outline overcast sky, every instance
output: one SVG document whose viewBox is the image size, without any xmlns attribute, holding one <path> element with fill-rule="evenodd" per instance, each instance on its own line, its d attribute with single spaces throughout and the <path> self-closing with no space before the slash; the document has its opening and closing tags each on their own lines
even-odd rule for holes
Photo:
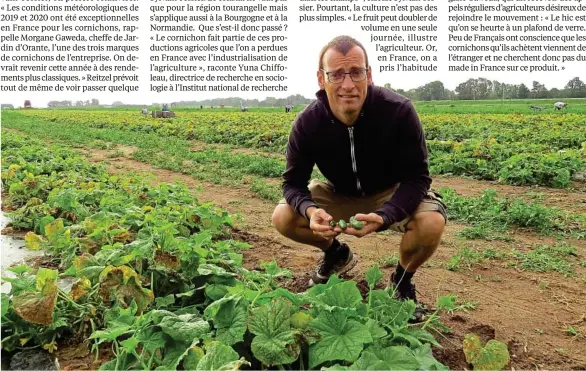
<svg viewBox="0 0 586 371">
<path fill-rule="evenodd" d="M 370 59 L 375 84 L 380 85 L 390 83 L 393 88 L 411 89 L 435 80 L 441 80 L 447 88 L 453 90 L 460 83 L 470 78 L 482 77 L 511 84 L 525 83 L 530 89 L 534 79 L 543 84 L 549 89 L 554 88 L 561 89 L 572 78 L 578 76 L 584 81 L 586 77 L 583 71 L 584 62 L 564 63 L 565 70 L 557 72 L 454 72 L 447 72 L 448 54 L 448 37 L 447 8 L 444 3 L 435 14 L 439 17 L 438 30 L 429 34 L 438 36 L 438 41 L 429 44 L 437 46 L 438 72 L 380 72 L 380 67 L 386 63 L 377 61 L 378 56 L 385 53 L 376 51 L 375 43 L 370 41 L 371 32 L 361 30 L 359 23 L 350 21 L 329 23 L 299 22 L 298 5 L 307 3 L 287 2 L 289 9 L 286 13 L 289 22 L 271 22 L 275 25 L 287 25 L 288 62 L 282 62 L 289 67 L 284 73 L 288 78 L 283 84 L 288 87 L 288 92 L 237 92 L 218 93 L 210 92 L 157 93 L 149 91 L 149 58 L 152 53 L 148 50 L 155 32 L 149 32 L 150 3 L 140 4 L 140 31 L 135 33 L 139 38 L 140 47 L 139 58 L 140 91 L 136 93 L 125 93 L 97 92 L 90 93 L 52 92 L 37 93 L 29 92 L 1 93 L 0 102 L 21 106 L 25 99 L 30 99 L 34 107 L 45 107 L 49 100 L 84 100 L 96 98 L 103 104 L 110 104 L 114 101 L 121 101 L 128 104 L 149 104 L 153 102 L 169 102 L 183 100 L 200 100 L 212 98 L 238 96 L 250 99 L 263 99 L 269 96 L 281 98 L 294 94 L 299 94 L 312 99 L 318 88 L 316 75 L 319 51 L 329 40 L 338 35 L 345 34 L 355 37 L 365 45 Z M 402 24 L 426 25 L 430 22 L 415 23 L 411 22 L 373 22 L 377 25 Z M 207 25 L 230 24 L 227 22 L 208 22 Z M 375 35 L 393 35 L 393 32 L 383 33 L 379 32 Z M 490 52 L 472 53 L 478 55 L 495 54 Z M 500 42 L 488 43 L 484 45 L 497 46 Z M 528 63 L 517 62 L 516 65 L 520 66 Z M 414 55 L 399 52 L 398 55 Z M 269 5 L 274 2 L 262 2 Z M 1 74 L 13 74 L 8 71 Z M 536 54 L 542 55 L 547 53 L 541 52 Z M 565 53 L 548 53 L 558 55 Z M 357 15 L 366 14 L 361 11 Z M 224 1 L 216 4 L 226 4 Z M 227 45 L 236 43 L 222 43 Z M 543 65 L 547 63 L 537 63 Z"/>
</svg>

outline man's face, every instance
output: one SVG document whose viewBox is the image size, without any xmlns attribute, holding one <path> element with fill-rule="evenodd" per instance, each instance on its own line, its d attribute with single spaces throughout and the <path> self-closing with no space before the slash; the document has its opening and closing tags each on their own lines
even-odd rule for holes
<svg viewBox="0 0 586 371">
<path fill-rule="evenodd" d="M 359 112 L 366 98 L 368 85 L 372 83 L 372 77 L 370 69 L 366 72 L 366 78 L 362 81 L 354 82 L 350 75 L 344 75 L 343 81 L 336 83 L 329 82 L 337 73 L 353 72 L 354 78 L 358 76 L 361 70 L 366 69 L 365 55 L 360 47 L 355 46 L 345 55 L 332 48 L 328 49 L 323 56 L 323 68 L 325 71 L 318 71 L 318 82 L 321 88 L 325 89 L 331 109 L 338 116 L 353 116 Z M 329 80 L 325 72 L 331 72 Z"/>
</svg>

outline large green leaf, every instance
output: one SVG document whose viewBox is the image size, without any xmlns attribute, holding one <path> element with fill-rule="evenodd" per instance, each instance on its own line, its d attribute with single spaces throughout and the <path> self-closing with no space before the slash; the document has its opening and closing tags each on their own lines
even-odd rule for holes
<svg viewBox="0 0 586 371">
<path fill-rule="evenodd" d="M 216 284 L 208 284 L 205 288 L 205 293 L 207 297 L 214 301 L 218 300 L 225 296 L 228 292 L 228 288 L 224 285 Z"/>
<path fill-rule="evenodd" d="M 328 281 L 324 284 L 319 284 L 315 285 L 308 290 L 307 291 L 306 295 L 310 297 L 317 297 L 317 296 L 322 294 L 328 289 L 343 282 L 336 274 L 334 274 L 329 277 Z"/>
<path fill-rule="evenodd" d="M 205 354 L 202 348 L 196 346 L 192 346 L 194 347 L 190 347 L 186 355 L 183 360 L 183 369 L 188 370 L 195 370 L 198 364 Z"/>
<path fill-rule="evenodd" d="M 295 332 L 291 328 L 290 320 L 291 316 L 291 306 L 289 302 L 283 299 L 278 299 L 270 303 L 257 308 L 252 311 L 252 315 L 249 321 L 249 330 L 256 335 L 251 344 L 253 355 L 265 365 L 278 365 L 291 363 L 297 359 L 300 351 L 300 347 L 295 338 Z"/>
<path fill-rule="evenodd" d="M 349 367 L 348 366 L 348 370 L 388 370 L 388 366 L 373 353 L 370 351 L 366 350 L 361 354 L 360 358 Z"/>
<path fill-rule="evenodd" d="M 384 328 L 381 327 L 378 323 L 378 322 L 372 319 L 367 319 L 369 320 L 365 324 L 369 331 L 373 339 L 378 339 L 383 337 L 387 335 L 387 333 Z"/>
<path fill-rule="evenodd" d="M 317 318 L 311 321 L 309 326 L 321 335 L 322 339 L 316 343 L 311 345 L 309 349 L 309 364 L 312 368 L 326 361 L 337 360 L 343 360 L 353 362 L 357 360 L 365 344 L 373 341 L 368 327 L 354 320 L 347 319 L 344 313 L 323 311 Z"/>
<path fill-rule="evenodd" d="M 432 350 L 430 344 L 425 344 L 422 346 L 411 350 L 413 353 L 420 365 L 419 369 L 426 370 L 449 370 L 449 368 L 436 360 L 433 355 Z"/>
<path fill-rule="evenodd" d="M 393 347 L 373 349 L 373 354 L 379 359 L 385 363 L 385 369 L 390 370 L 418 370 L 420 365 L 417 359 L 410 348 L 405 346 L 391 346 Z"/>
<path fill-rule="evenodd" d="M 346 281 L 344 282 L 329 288 L 322 294 L 316 298 L 325 304 L 332 307 L 351 308 L 355 308 L 358 304 L 362 302 L 362 297 L 357 287 L 355 281 Z"/>
<path fill-rule="evenodd" d="M 169 343 L 167 343 L 164 349 L 164 358 L 161 365 L 154 370 L 166 371 L 171 370 L 175 370 L 184 357 L 188 354 L 189 348 L 194 344 L 187 344 L 184 342 L 180 342 L 172 341 Z"/>
<path fill-rule="evenodd" d="M 136 334 L 136 338 L 142 345 L 144 350 L 148 351 L 152 355 L 156 350 L 165 346 L 165 335 L 160 330 L 156 330 L 151 327 L 143 329 Z"/>
<path fill-rule="evenodd" d="M 206 348 L 206 355 L 198 362 L 196 370 L 206 371 L 211 370 L 238 370 L 243 365 L 250 365 L 250 363 L 239 357 L 237 353 L 229 346 L 216 342 L 211 342 Z"/>
<path fill-rule="evenodd" d="M 233 301 L 229 302 L 222 305 L 214 318 L 214 326 L 217 330 L 216 334 L 216 338 L 223 343 L 227 345 L 232 345 L 242 341 L 247 327 L 246 323 L 248 311 L 248 306 L 245 300 L 241 300 L 237 302 Z"/>
<path fill-rule="evenodd" d="M 343 369 L 352 370 L 441 370 L 447 370 L 447 368 L 432 357 L 430 345 L 425 346 L 414 350 L 403 346 L 398 346 L 383 348 L 378 348 L 372 347 L 363 351 L 359 359 L 350 366 L 346 368 L 339 365 L 329 368 L 329 370 L 339 370 Z"/>
<path fill-rule="evenodd" d="M 165 334 L 171 336 L 174 340 L 192 343 L 191 342 L 195 339 L 201 339 L 210 332 L 209 323 L 196 315 L 192 314 L 183 314 L 181 315 L 169 315 L 164 317 L 159 324 Z"/>
<path fill-rule="evenodd" d="M 232 345 L 243 340 L 244 333 L 246 332 L 246 325 L 248 302 L 243 298 L 237 294 L 222 298 L 214 302 L 207 307 L 204 312 L 205 319 L 213 320 L 216 330 L 216 338 L 227 345 Z"/>
</svg>

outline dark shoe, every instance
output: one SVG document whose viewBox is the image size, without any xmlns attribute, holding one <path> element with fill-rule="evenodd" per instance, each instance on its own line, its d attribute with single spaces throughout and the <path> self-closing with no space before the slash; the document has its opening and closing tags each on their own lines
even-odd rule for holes
<svg viewBox="0 0 586 371">
<path fill-rule="evenodd" d="M 390 284 L 394 292 L 394 296 L 396 300 L 402 301 L 407 300 L 413 300 L 416 306 L 415 311 L 412 316 L 411 320 L 408 321 L 411 323 L 417 323 L 422 322 L 426 320 L 426 310 L 424 306 L 417 301 L 415 285 L 411 282 L 407 283 L 400 283 L 395 281 L 395 276 L 396 272 L 392 272 L 390 280 Z"/>
<path fill-rule="evenodd" d="M 321 284 L 326 283 L 332 274 L 342 275 L 354 268 L 357 262 L 352 252 L 345 243 L 340 243 L 341 246 L 338 248 L 338 252 L 324 255 L 324 258 L 321 259 L 317 268 L 312 272 L 309 284 L 310 287 L 316 284 Z"/>
</svg>

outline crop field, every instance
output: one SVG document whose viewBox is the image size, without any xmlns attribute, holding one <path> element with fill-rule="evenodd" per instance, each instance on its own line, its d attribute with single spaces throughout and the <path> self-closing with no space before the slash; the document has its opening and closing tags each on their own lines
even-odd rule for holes
<svg viewBox="0 0 586 371">
<path fill-rule="evenodd" d="M 2 111 L 2 209 L 12 221 L 1 233 L 23 239 L 27 249 L 45 252 L 2 273 L 2 280 L 12 285 L 9 293 L 2 293 L 2 358 L 30 349 L 40 349 L 57 358 L 61 369 L 172 370 L 179 369 L 388 370 L 449 369 L 586 369 L 586 100 L 575 99 L 562 111 L 553 110 L 553 101 L 416 102 L 428 144 L 434 189 L 443 194 L 450 218 L 436 254 L 414 275 L 419 300 L 432 310 L 425 323 L 407 323 L 415 305 L 394 301 L 387 282 L 397 263 L 400 233 L 384 232 L 359 239 L 342 234 L 339 240 L 348 243 L 358 258 L 358 266 L 343 277 L 332 277 L 327 284 L 308 287 L 309 275 L 322 255 L 317 249 L 285 239 L 271 226 L 271 215 L 279 199 L 287 139 L 297 113 L 274 109 L 176 109 L 176 118 L 154 119 L 129 109 L 35 109 Z M 313 177 L 324 179 L 316 167 Z"/>
</svg>

